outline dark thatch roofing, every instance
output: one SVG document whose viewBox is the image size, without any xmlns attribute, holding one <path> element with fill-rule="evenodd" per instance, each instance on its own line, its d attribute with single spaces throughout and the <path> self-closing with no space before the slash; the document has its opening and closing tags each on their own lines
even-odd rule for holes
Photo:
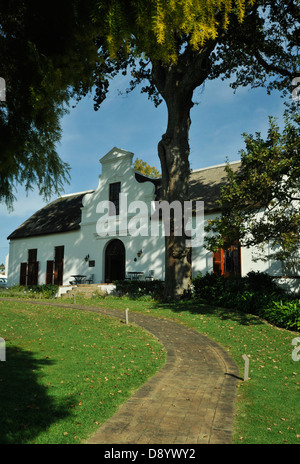
<svg viewBox="0 0 300 464">
<path fill-rule="evenodd" d="M 9 235 L 8 239 L 15 239 L 52 234 L 72 231 L 80 229 L 82 201 L 82 199 L 86 193 L 91 193 L 92 191 L 71 195 L 67 195 L 59 198 L 44 207 L 35 213 L 13 232 Z M 226 173 L 223 165 L 192 171 L 190 178 L 190 200 L 195 200 L 204 201 L 205 212 L 217 211 L 219 208 L 217 203 L 220 193 L 220 187 L 226 183 Z M 154 182 L 155 187 L 155 200 L 161 200 L 161 179 L 151 179 L 137 172 L 135 175 L 137 181 L 141 183 L 148 181 Z M 235 170 L 239 168 L 241 163 L 235 163 L 230 166 Z"/>
<path fill-rule="evenodd" d="M 88 192 L 83 192 L 83 193 L 60 197 L 35 213 L 21 225 L 11 234 L 9 235 L 8 239 L 15 239 L 36 236 L 59 233 L 72 231 L 80 229 L 81 216 L 82 198 Z"/>
<path fill-rule="evenodd" d="M 225 164 L 213 167 L 192 171 L 190 178 L 190 199 L 193 200 L 204 201 L 204 208 L 206 213 L 221 210 L 217 202 L 220 196 L 220 189 L 226 183 L 227 175 L 225 168 Z M 236 172 L 242 167 L 240 162 L 230 163 L 231 169 Z"/>
</svg>

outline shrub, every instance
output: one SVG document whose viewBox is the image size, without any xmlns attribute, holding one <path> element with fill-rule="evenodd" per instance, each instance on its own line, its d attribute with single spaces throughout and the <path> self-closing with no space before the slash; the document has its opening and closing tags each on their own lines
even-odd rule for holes
<svg viewBox="0 0 300 464">
<path fill-rule="evenodd" d="M 300 330 L 300 301 L 298 298 L 285 294 L 284 290 L 276 285 L 272 277 L 266 274 L 258 272 L 250 272 L 245 278 L 226 278 L 213 274 L 200 275 L 193 279 L 194 293 L 195 297 L 202 299 L 213 305 L 252 314 L 257 315 L 280 327 L 296 330 Z"/>
<path fill-rule="evenodd" d="M 216 304 L 224 303 L 231 299 L 236 293 L 241 291 L 246 290 L 243 279 L 229 278 L 215 274 L 211 273 L 212 274 L 207 273 L 205 276 L 199 275 L 195 278 L 192 281 L 194 289 L 194 293 L 197 298 L 201 298 L 211 302 L 211 303 Z"/>
<path fill-rule="evenodd" d="M 7 290 L 3 290 L 2 294 L 5 296 L 27 298 L 54 298 L 58 291 L 59 286 L 55 285 L 41 285 L 23 286 L 18 285 L 7 288 Z"/>
<path fill-rule="evenodd" d="M 60 288 L 56 285 L 52 285 L 48 284 L 46 285 L 40 285 L 28 286 L 27 288 L 29 292 L 39 294 L 44 298 L 54 298 L 58 291 L 58 288 Z"/>
<path fill-rule="evenodd" d="M 159 280 L 149 281 L 122 280 L 114 282 L 116 286 L 116 290 L 120 296 L 127 296 L 134 299 L 139 298 L 146 298 L 161 299 L 163 296 L 164 286 L 164 282 Z"/>
<path fill-rule="evenodd" d="M 278 301 L 272 301 L 264 308 L 262 312 L 262 316 L 267 320 L 277 326 L 288 329 L 298 331 L 300 330 L 300 300 L 289 297 L 289 298 Z"/>
<path fill-rule="evenodd" d="M 256 272 L 253 271 L 249 272 L 244 280 L 246 284 L 251 290 L 256 291 L 262 291 L 270 293 L 270 292 L 283 293 L 281 288 L 276 284 L 273 277 L 268 274 L 261 272 Z"/>
</svg>

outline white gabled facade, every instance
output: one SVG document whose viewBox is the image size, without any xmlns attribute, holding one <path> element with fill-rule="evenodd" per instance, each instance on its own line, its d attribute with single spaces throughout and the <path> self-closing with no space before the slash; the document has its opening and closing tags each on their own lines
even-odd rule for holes
<svg viewBox="0 0 300 464">
<path fill-rule="evenodd" d="M 164 237 L 130 236 L 122 228 L 117 236 L 110 235 L 102 236 L 97 233 L 97 224 L 103 213 L 98 212 L 99 204 L 109 201 L 109 189 L 111 184 L 121 183 L 121 192 L 127 194 L 128 205 L 134 201 L 140 201 L 150 206 L 155 194 L 155 188 L 153 183 L 148 181 L 138 182 L 135 178 L 135 173 L 132 163 L 133 153 L 114 148 L 100 160 L 102 167 L 102 173 L 99 177 L 99 183 L 95 191 L 89 191 L 83 196 L 82 203 L 80 228 L 74 231 L 13 239 L 10 240 L 9 266 L 8 284 L 12 285 L 20 283 L 20 264 L 28 262 L 28 250 L 37 249 L 38 275 L 38 284 L 46 283 L 47 262 L 55 259 L 55 248 L 64 246 L 63 265 L 63 276 L 62 285 L 68 285 L 73 279 L 73 275 L 93 275 L 93 281 L 100 283 L 105 282 L 106 251 L 108 246 L 114 239 L 118 239 L 124 244 L 125 252 L 125 272 L 143 272 L 146 277 L 151 270 L 155 279 L 164 279 Z M 117 223 L 117 231 L 120 224 L 120 215 L 110 217 L 111 222 Z M 128 222 L 135 214 L 128 213 Z M 68 198 L 66 194 L 62 199 Z M 142 254 L 138 256 L 140 249 Z"/>
</svg>

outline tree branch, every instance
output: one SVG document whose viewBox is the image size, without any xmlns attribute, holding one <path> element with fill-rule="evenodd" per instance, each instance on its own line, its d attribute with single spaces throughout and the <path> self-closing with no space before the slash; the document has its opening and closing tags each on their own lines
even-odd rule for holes
<svg viewBox="0 0 300 464">
<path fill-rule="evenodd" d="M 289 71 L 288 70 L 275 65 L 267 62 L 258 50 L 254 50 L 254 55 L 260 65 L 264 67 L 267 71 L 273 71 L 283 76 L 292 78 L 297 77 L 294 75 L 296 74 Z"/>
</svg>

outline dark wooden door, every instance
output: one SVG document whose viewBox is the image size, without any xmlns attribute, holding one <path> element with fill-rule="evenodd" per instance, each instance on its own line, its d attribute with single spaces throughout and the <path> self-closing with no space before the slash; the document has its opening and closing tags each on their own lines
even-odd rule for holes
<svg viewBox="0 0 300 464">
<path fill-rule="evenodd" d="M 38 276 L 39 264 L 37 261 L 37 249 L 29 249 L 28 252 L 28 256 L 27 277 L 27 285 L 38 285 Z"/>
<path fill-rule="evenodd" d="M 54 270 L 54 262 L 52 259 L 51 261 L 47 261 L 46 268 L 46 284 L 49 285 L 53 284 Z"/>
<path fill-rule="evenodd" d="M 54 269 L 54 284 L 57 285 L 63 285 L 63 278 L 64 258 L 64 246 L 58 246 L 56 247 L 55 248 Z"/>
<path fill-rule="evenodd" d="M 123 243 L 121 240 L 115 239 L 110 242 L 107 246 L 105 253 L 105 282 L 110 283 L 116 280 L 123 280 L 125 277 L 125 248 Z"/>
<path fill-rule="evenodd" d="M 36 262 L 28 262 L 27 273 L 28 271 L 27 278 L 27 285 L 38 285 L 38 276 L 39 266 L 39 262 L 35 261 Z"/>
<path fill-rule="evenodd" d="M 20 285 L 25 286 L 27 285 L 27 262 L 22 262 L 20 266 Z"/>
<path fill-rule="evenodd" d="M 224 274 L 226 277 L 231 276 L 235 276 L 237 277 L 241 275 L 241 264 L 240 251 L 240 247 L 234 245 L 232 246 L 226 250 L 225 255 L 225 265 Z"/>
</svg>

